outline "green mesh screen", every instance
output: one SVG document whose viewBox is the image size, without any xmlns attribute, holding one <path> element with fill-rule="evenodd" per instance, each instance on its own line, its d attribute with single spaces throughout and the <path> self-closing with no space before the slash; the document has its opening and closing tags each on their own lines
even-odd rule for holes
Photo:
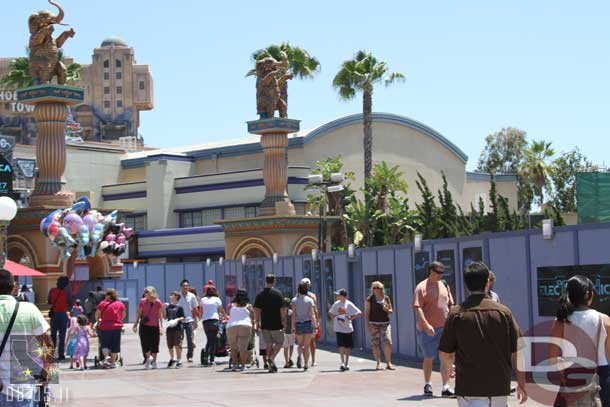
<svg viewBox="0 0 610 407">
<path fill-rule="evenodd" d="M 587 223 L 606 222 L 610 221 L 610 173 L 595 173 L 577 173 L 576 177 L 578 220 L 579 224 Z"/>
</svg>

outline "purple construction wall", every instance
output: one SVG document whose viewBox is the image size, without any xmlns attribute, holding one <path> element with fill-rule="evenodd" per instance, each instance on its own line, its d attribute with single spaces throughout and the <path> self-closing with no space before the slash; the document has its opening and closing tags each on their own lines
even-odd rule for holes
<svg viewBox="0 0 610 407">
<path fill-rule="evenodd" d="M 424 242 L 422 250 L 429 253 L 430 262 L 451 253 L 455 277 L 452 287 L 458 302 L 464 299 L 463 271 L 466 258 L 478 253 L 496 274 L 497 279 L 495 289 L 504 304 L 511 308 L 523 330 L 549 318 L 538 316 L 537 268 L 547 266 L 565 266 L 610 263 L 610 251 L 607 247 L 610 240 L 610 223 L 556 228 L 554 239 L 544 240 L 540 230 L 530 230 Z M 393 348 L 395 352 L 409 358 L 419 358 L 416 342 L 416 320 L 411 305 L 416 280 L 415 269 L 416 254 L 413 245 L 398 245 L 357 250 L 353 258 L 348 257 L 346 252 L 321 253 L 319 259 L 320 269 L 315 290 L 318 294 L 320 310 L 324 320 L 323 342 L 334 343 L 334 336 L 324 317 L 333 300 L 332 291 L 343 287 L 349 291 L 351 300 L 364 311 L 364 302 L 370 288 L 365 283 L 379 276 L 391 279 L 391 295 L 394 300 L 395 312 L 392 316 Z M 140 293 L 146 285 L 156 286 L 164 301 L 170 291 L 177 288 L 180 280 L 187 277 L 199 291 L 208 279 L 213 279 L 221 291 L 223 300 L 231 300 L 225 294 L 225 282 L 235 279 L 237 287 L 245 287 L 246 275 L 254 264 L 262 267 L 263 275 L 271 272 L 292 282 L 293 294 L 300 280 L 312 266 L 311 255 L 290 257 L 280 257 L 275 265 L 271 259 L 248 259 L 245 266 L 239 261 L 227 261 L 211 264 L 199 263 L 140 265 L 135 269 L 130 265 L 125 266 L 124 279 L 137 282 L 138 289 L 129 291 Z M 360 320 L 355 324 L 357 346 L 370 350 L 370 341 Z"/>
</svg>

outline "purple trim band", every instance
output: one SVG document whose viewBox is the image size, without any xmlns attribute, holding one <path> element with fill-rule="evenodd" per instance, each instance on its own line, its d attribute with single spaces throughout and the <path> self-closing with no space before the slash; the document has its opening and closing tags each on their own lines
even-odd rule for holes
<svg viewBox="0 0 610 407">
<path fill-rule="evenodd" d="M 113 194 L 106 194 L 102 195 L 102 196 L 105 201 L 130 199 L 141 198 L 147 197 L 147 191 L 136 191 L 134 192 L 125 193 Z"/>
<path fill-rule="evenodd" d="M 191 186 L 187 187 L 175 187 L 176 194 L 181 194 L 188 193 L 209 191 L 231 189 L 259 186 L 264 186 L 264 179 L 255 179 L 253 180 L 237 181 L 221 183 Z M 295 177 L 288 177 L 288 184 L 306 185 L 309 182 L 307 178 Z"/>
<path fill-rule="evenodd" d="M 138 252 L 138 258 L 167 257 L 189 256 L 206 255 L 225 255 L 225 250 L 223 246 L 218 248 L 201 248 L 191 249 L 169 250 L 142 252 Z"/>
<path fill-rule="evenodd" d="M 222 233 L 225 229 L 221 226 L 213 225 L 215 226 L 206 226 L 186 228 L 174 229 L 168 229 L 149 231 L 144 231 L 138 232 L 138 237 L 141 238 L 153 237 L 172 236 L 191 235 L 195 234 L 216 233 Z"/>
<path fill-rule="evenodd" d="M 111 184 L 103 185 L 102 188 L 113 187 L 118 186 L 131 185 L 140 184 L 144 184 L 147 182 L 145 181 L 135 181 L 133 182 L 119 183 L 115 184 Z"/>
</svg>

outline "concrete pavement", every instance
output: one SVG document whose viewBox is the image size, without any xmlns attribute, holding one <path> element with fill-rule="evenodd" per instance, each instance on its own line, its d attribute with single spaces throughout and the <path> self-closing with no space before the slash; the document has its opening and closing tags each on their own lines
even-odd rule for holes
<svg viewBox="0 0 610 407">
<path fill-rule="evenodd" d="M 68 369 L 68 364 L 62 363 L 60 367 L 60 384 L 52 388 L 58 399 L 52 402 L 52 406 L 75 406 L 115 407 L 119 405 L 180 407 L 201 406 L 301 406 L 330 406 L 339 403 L 349 407 L 378 405 L 389 406 L 424 405 L 441 407 L 458 405 L 455 399 L 427 398 L 422 397 L 422 377 L 419 369 L 398 365 L 396 371 L 374 371 L 374 361 L 356 357 L 351 362 L 351 371 L 343 373 L 338 370 L 339 358 L 337 354 L 327 351 L 318 351 L 318 365 L 305 372 L 300 369 L 283 369 L 283 354 L 276 359 L 281 370 L 276 374 L 270 374 L 262 369 L 253 369 L 240 373 L 227 371 L 227 358 L 220 358 L 218 367 L 203 367 L 198 365 L 198 357 L 193 364 L 185 363 L 183 369 L 166 369 L 169 356 L 165 342 L 165 337 L 161 337 L 161 350 L 158 370 L 144 370 L 138 337 L 128 326 L 122 344 L 125 366 L 112 370 L 93 369 L 82 372 Z M 200 328 L 196 335 L 197 355 L 204 341 L 203 332 Z M 440 393 L 440 374 L 434 373 L 434 391 Z M 97 354 L 97 339 L 92 338 L 90 357 Z M 516 399 L 511 397 L 511 405 L 517 405 Z M 528 402 L 526 406 L 539 406 L 535 403 Z"/>
</svg>

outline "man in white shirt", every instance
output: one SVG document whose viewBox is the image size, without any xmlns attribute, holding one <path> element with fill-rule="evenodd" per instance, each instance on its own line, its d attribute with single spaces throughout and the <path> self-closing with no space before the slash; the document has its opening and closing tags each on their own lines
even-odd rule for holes
<svg viewBox="0 0 610 407">
<path fill-rule="evenodd" d="M 184 335 L 187 340 L 187 361 L 192 364 L 195 345 L 193 340 L 194 336 L 194 328 L 197 322 L 197 312 L 199 305 L 199 300 L 194 294 L 189 291 L 190 285 L 188 280 L 184 279 L 180 284 L 181 288 L 181 297 L 178 303 L 178 305 L 182 307 L 184 312 L 184 319 L 182 323 L 184 330 Z"/>
<path fill-rule="evenodd" d="M 29 361 L 28 355 L 19 355 L 19 351 L 11 348 L 11 339 L 26 339 L 36 337 L 34 343 L 42 350 L 44 370 L 39 374 L 44 377 L 48 377 L 48 369 L 52 361 L 52 353 L 43 352 L 45 349 L 54 350 L 50 335 L 50 327 L 36 306 L 28 302 L 20 302 L 13 325 L 6 340 L 4 340 L 16 307 L 17 301 L 12 295 L 15 285 L 14 277 L 6 270 L 0 268 L 0 343 L 5 342 L 0 358 L 0 385 L 2 389 L 0 393 L 0 406 L 13 407 L 33 407 L 38 405 L 38 397 L 34 377 L 40 373 L 33 371 L 24 363 L 19 362 Z M 16 368 L 23 368 L 22 374 L 29 379 L 24 382 L 12 383 Z M 36 352 L 37 348 L 31 351 Z"/>
<path fill-rule="evenodd" d="M 340 367 L 341 372 L 349 370 L 349 359 L 351 351 L 354 346 L 353 335 L 354 330 L 352 321 L 362 316 L 361 310 L 356 307 L 351 301 L 347 300 L 347 291 L 343 288 L 334 293 L 337 301 L 333 305 L 329 311 L 329 316 L 334 321 L 333 326 L 336 336 L 342 363 Z"/>
</svg>

